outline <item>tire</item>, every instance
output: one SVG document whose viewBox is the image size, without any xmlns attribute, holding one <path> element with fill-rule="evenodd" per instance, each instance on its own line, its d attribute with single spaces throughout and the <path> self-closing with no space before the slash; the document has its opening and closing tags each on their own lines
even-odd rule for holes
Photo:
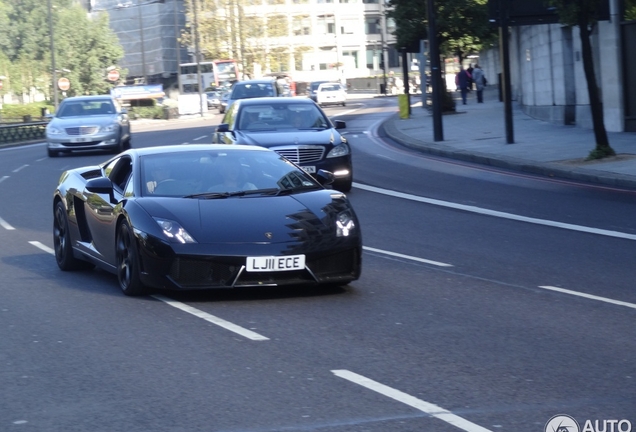
<svg viewBox="0 0 636 432">
<path fill-rule="evenodd" d="M 73 256 L 73 252 L 68 224 L 68 219 L 66 214 L 66 210 L 62 202 L 58 201 L 54 208 L 53 234 L 55 257 L 59 268 L 64 271 L 68 271 L 90 268 L 94 265 L 78 259 Z"/>
<path fill-rule="evenodd" d="M 57 157 L 59 154 L 59 152 L 51 149 L 47 149 L 48 158 L 49 157 Z"/>
<path fill-rule="evenodd" d="M 124 221 L 118 226 L 116 238 L 116 268 L 119 285 L 124 294 L 130 296 L 137 296 L 147 294 L 147 289 L 142 283 L 140 279 L 140 268 L 138 255 L 135 238 L 128 222 Z"/>
</svg>

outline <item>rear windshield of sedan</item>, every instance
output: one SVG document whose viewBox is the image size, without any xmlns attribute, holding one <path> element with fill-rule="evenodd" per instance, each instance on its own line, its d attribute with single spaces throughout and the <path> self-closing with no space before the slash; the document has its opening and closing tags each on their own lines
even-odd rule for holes
<svg viewBox="0 0 636 432">
<path fill-rule="evenodd" d="M 63 104 L 58 112 L 57 117 L 63 118 L 98 115 L 107 115 L 116 113 L 116 109 L 112 101 L 106 100 L 91 100 L 87 101 L 69 101 Z"/>
</svg>

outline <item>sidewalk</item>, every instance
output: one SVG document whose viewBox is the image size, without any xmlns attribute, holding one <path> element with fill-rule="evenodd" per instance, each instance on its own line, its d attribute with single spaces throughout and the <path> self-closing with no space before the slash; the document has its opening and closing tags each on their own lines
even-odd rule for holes
<svg viewBox="0 0 636 432">
<path fill-rule="evenodd" d="M 593 183 L 636 189 L 636 133 L 608 133 L 609 141 L 617 156 L 595 161 L 584 160 L 595 147 L 594 130 L 571 126 L 556 125 L 534 119 L 524 114 L 513 101 L 513 144 L 507 144 L 504 104 L 498 100 L 498 89 L 494 86 L 484 91 L 484 104 L 476 103 L 476 92 L 469 93 L 467 106 L 458 101 L 457 113 L 444 114 L 442 120 L 443 141 L 434 141 L 432 112 L 422 107 L 420 95 L 411 95 L 412 111 L 409 119 L 400 119 L 397 113 L 382 125 L 389 137 L 406 146 L 428 153 L 508 169 L 553 177 L 557 177 Z M 460 94 L 453 93 L 458 98 Z"/>
</svg>

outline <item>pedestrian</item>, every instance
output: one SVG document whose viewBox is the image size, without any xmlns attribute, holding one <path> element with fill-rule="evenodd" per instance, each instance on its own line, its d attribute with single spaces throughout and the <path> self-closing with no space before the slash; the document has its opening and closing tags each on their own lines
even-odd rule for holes
<svg viewBox="0 0 636 432">
<path fill-rule="evenodd" d="M 483 91 L 485 86 L 487 82 L 483 71 L 477 63 L 473 70 L 472 77 L 476 87 L 477 97 L 477 103 L 483 103 Z"/>
<path fill-rule="evenodd" d="M 467 100 L 468 85 L 469 79 L 472 78 L 468 72 L 460 65 L 460 71 L 456 74 L 455 81 L 457 87 L 461 93 L 462 102 L 465 106 L 467 103 L 466 98 Z"/>
<path fill-rule="evenodd" d="M 469 74 L 468 85 L 468 92 L 471 92 L 473 88 L 473 83 L 474 81 L 473 76 L 473 72 L 474 68 L 473 68 L 472 64 L 469 64 L 469 67 L 466 69 Z"/>
</svg>

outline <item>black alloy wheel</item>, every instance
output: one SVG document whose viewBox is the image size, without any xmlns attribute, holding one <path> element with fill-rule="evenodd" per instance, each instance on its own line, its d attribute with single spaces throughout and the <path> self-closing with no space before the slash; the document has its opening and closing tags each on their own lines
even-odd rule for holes
<svg viewBox="0 0 636 432">
<path fill-rule="evenodd" d="M 118 227 L 116 239 L 116 264 L 117 276 L 120 287 L 124 293 L 129 296 L 145 295 L 148 289 L 141 283 L 140 276 L 139 260 L 134 235 L 127 221 L 122 221 Z"/>
<path fill-rule="evenodd" d="M 69 271 L 84 268 L 91 268 L 93 264 L 76 259 L 73 254 L 65 206 L 60 200 L 55 204 L 54 213 L 53 233 L 54 247 L 56 261 L 60 269 L 64 271 Z"/>
</svg>

